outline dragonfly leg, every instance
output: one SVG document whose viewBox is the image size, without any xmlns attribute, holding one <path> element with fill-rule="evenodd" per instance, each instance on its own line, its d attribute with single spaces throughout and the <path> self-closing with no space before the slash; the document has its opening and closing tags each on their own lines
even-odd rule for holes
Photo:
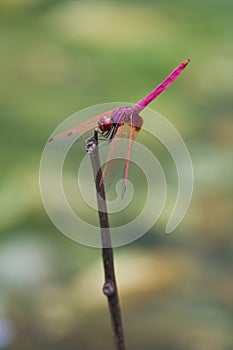
<svg viewBox="0 0 233 350">
<path fill-rule="evenodd" d="M 101 147 L 109 145 L 112 141 L 116 133 L 117 129 L 117 125 L 114 125 L 112 129 L 108 131 L 99 131 L 99 132 L 102 137 L 98 138 L 101 140 L 105 140 L 104 139 L 108 138 L 110 139 L 106 141 L 101 143 L 100 145 L 99 143 L 99 147 Z"/>
<path fill-rule="evenodd" d="M 99 147 L 103 146 L 107 146 L 108 145 L 112 142 L 114 137 L 116 133 L 117 128 L 115 126 L 113 131 L 112 129 L 111 135 L 107 137 L 109 137 L 109 140 L 106 141 L 100 144 Z"/>
<path fill-rule="evenodd" d="M 117 123 L 116 125 L 112 125 L 114 126 L 110 129 L 112 130 L 103 131 L 99 131 L 99 134 L 105 139 L 109 139 L 108 143 L 109 142 L 111 142 L 115 135 L 117 130 Z"/>
</svg>

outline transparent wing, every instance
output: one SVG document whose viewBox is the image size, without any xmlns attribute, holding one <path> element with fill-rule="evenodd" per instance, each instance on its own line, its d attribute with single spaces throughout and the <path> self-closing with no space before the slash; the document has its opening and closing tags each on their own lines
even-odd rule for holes
<svg viewBox="0 0 233 350">
<path fill-rule="evenodd" d="M 129 165 L 130 159 L 130 155 L 132 147 L 133 141 L 136 135 L 135 135 L 138 131 L 137 132 L 135 126 L 131 125 L 133 124 L 131 122 L 130 129 L 130 134 L 129 145 L 128 149 L 126 162 L 125 164 L 124 177 L 123 181 L 122 196 L 123 197 L 125 192 L 127 183 L 128 175 Z"/>
<path fill-rule="evenodd" d="M 129 144 L 126 157 L 125 169 L 122 172 L 123 185 L 122 190 L 122 198 L 124 194 L 126 189 L 126 188 L 130 158 L 130 154 L 132 146 L 132 142 L 138 132 L 134 126 L 128 124 L 124 124 L 118 128 L 116 133 L 112 141 L 111 140 L 110 148 L 107 160 L 98 186 L 102 186 L 103 182 L 107 192 L 112 184 L 112 183 L 115 176 L 119 169 L 120 164 L 120 160 L 116 159 L 110 160 L 117 154 L 121 153 L 121 138 L 129 138 Z M 122 157 L 126 153 L 122 149 Z"/>
<path fill-rule="evenodd" d="M 112 183 L 115 174 L 119 164 L 119 162 L 117 159 L 113 159 L 115 155 L 116 151 L 120 144 L 120 140 L 119 139 L 124 129 L 124 125 L 123 125 L 119 127 L 113 139 L 111 140 L 110 147 L 107 160 L 103 170 L 102 175 L 100 179 L 99 186 L 102 186 L 104 182 L 105 190 L 107 191 Z"/>
<path fill-rule="evenodd" d="M 48 142 L 51 142 L 62 137 L 68 137 L 72 136 L 76 134 L 80 131 L 87 130 L 87 133 L 85 133 L 85 137 L 88 135 L 86 134 L 93 132 L 94 128 L 98 127 L 98 121 L 105 116 L 110 116 L 113 114 L 114 110 L 111 110 L 99 115 L 98 115 L 83 123 L 79 125 L 64 131 L 50 138 Z"/>
</svg>

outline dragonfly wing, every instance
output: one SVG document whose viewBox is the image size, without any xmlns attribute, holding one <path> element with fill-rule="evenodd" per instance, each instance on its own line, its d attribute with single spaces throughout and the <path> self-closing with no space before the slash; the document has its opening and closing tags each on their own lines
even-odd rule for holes
<svg viewBox="0 0 233 350">
<path fill-rule="evenodd" d="M 114 159 L 114 156 L 118 147 L 119 147 L 120 137 L 123 131 L 124 127 L 124 125 L 120 126 L 119 126 L 114 137 L 111 141 L 110 144 L 110 148 L 107 159 L 106 163 L 103 170 L 102 175 L 99 182 L 99 186 L 102 186 L 104 182 L 104 184 L 106 192 L 109 188 L 111 184 L 118 167 L 119 163 L 118 159 Z"/>
<path fill-rule="evenodd" d="M 122 196 L 123 198 L 126 188 L 130 158 L 130 154 L 133 142 L 134 139 L 137 133 L 136 126 L 126 124 L 119 126 L 117 131 L 111 143 L 109 152 L 107 160 L 99 184 L 100 187 L 104 183 L 106 190 L 107 191 L 112 183 L 115 175 L 119 168 L 120 159 L 114 159 L 116 152 L 117 148 L 119 148 L 122 137 L 129 138 L 129 146 L 127 152 L 126 161 L 123 178 Z M 117 153 L 119 154 L 119 149 Z M 122 154 L 123 156 L 123 151 Z"/>
<path fill-rule="evenodd" d="M 93 132 L 94 128 L 98 127 L 98 121 L 105 116 L 110 116 L 113 114 L 114 110 L 111 110 L 99 115 L 98 115 L 83 123 L 79 125 L 64 131 L 50 138 L 48 142 L 51 142 L 56 140 L 62 137 L 69 137 L 74 135 L 81 131 L 82 131 L 86 130 L 88 134 L 88 132 Z M 86 137 L 86 132 L 85 135 Z"/>
<path fill-rule="evenodd" d="M 123 197 L 125 192 L 127 183 L 128 175 L 129 165 L 130 159 L 130 155 L 133 143 L 134 137 L 135 139 L 136 130 L 135 126 L 131 123 L 130 128 L 130 134 L 129 145 L 128 149 L 126 162 L 125 164 L 124 177 L 123 181 L 122 196 Z"/>
</svg>

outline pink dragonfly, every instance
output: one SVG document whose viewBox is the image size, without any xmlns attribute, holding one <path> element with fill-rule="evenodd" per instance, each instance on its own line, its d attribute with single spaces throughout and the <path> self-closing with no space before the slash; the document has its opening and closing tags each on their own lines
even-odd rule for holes
<svg viewBox="0 0 233 350">
<path fill-rule="evenodd" d="M 191 60 L 187 59 L 171 72 L 168 77 L 149 94 L 132 107 L 122 107 L 109 111 L 97 116 L 82 124 L 60 133 L 52 137 L 49 142 L 53 141 L 63 136 L 67 136 L 68 137 L 77 133 L 81 130 L 93 130 L 97 127 L 100 135 L 111 144 L 107 160 L 98 186 L 102 186 L 104 180 L 111 177 L 113 168 L 112 166 L 113 162 L 109 162 L 112 157 L 117 143 L 111 141 L 115 141 L 122 137 L 123 131 L 126 130 L 125 126 L 129 126 L 128 131 L 123 133 L 129 138 L 129 143 L 124 171 L 123 186 L 123 193 L 125 192 L 127 181 L 129 168 L 130 156 L 132 145 L 137 133 L 139 132 L 143 124 L 143 120 L 139 113 L 159 95 L 172 84 Z"/>
</svg>

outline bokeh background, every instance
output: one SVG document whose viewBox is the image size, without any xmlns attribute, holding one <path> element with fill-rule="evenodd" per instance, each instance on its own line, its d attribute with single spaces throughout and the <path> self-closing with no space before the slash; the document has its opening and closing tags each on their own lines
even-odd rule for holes
<svg viewBox="0 0 233 350">
<path fill-rule="evenodd" d="M 138 101 L 184 59 L 191 58 L 191 63 L 176 83 L 150 106 L 167 118 L 179 130 L 191 154 L 195 176 L 193 199 L 185 219 L 171 236 L 164 235 L 165 220 L 161 220 L 141 240 L 115 250 L 116 268 L 128 349 L 193 350 L 232 350 L 232 310 L 233 302 L 232 269 L 232 136 L 233 128 L 231 112 L 232 74 L 232 4 L 230 0 L 212 1 L 207 0 L 109 1 L 0 0 L 0 94 L 1 122 L 0 245 L 0 349 L 19 350 L 32 350 L 113 349 L 111 330 L 106 300 L 101 293 L 103 274 L 100 250 L 79 245 L 60 234 L 48 219 L 40 198 L 38 179 L 40 158 L 47 139 L 56 126 L 68 116 L 87 106 L 112 101 Z M 157 150 L 165 169 L 169 161 L 164 150 Z M 171 190 L 177 179 L 171 176 Z"/>
</svg>

